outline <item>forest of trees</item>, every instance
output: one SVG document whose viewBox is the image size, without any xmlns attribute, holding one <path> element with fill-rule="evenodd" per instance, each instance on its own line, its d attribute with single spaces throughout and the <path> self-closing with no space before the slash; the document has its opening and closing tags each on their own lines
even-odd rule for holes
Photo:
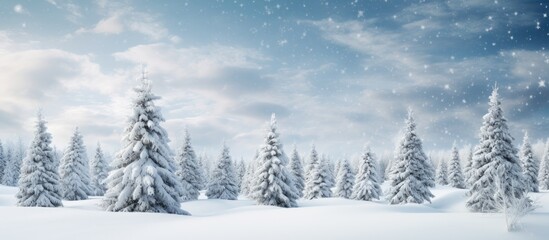
<svg viewBox="0 0 549 240">
<path fill-rule="evenodd" d="M 235 161 L 231 155 L 229 146 L 224 143 L 217 158 L 213 159 L 205 154 L 196 154 L 192 143 L 190 131 L 185 130 L 183 143 L 175 154 L 170 148 L 168 134 L 162 125 L 165 120 L 155 102 L 159 97 L 153 94 L 151 82 L 144 75 L 140 85 L 136 88 L 131 110 L 124 132 L 122 149 L 109 161 L 98 142 L 93 157 L 88 158 L 83 135 L 77 127 L 62 155 L 54 149 L 45 117 L 38 113 L 32 142 L 26 150 L 21 140 L 13 142 L 0 141 L 0 180 L 3 185 L 18 187 L 17 204 L 21 206 L 62 207 L 62 200 L 82 200 L 92 196 L 103 196 L 102 205 L 106 211 L 150 212 L 180 214 L 191 214 L 181 208 L 180 202 L 197 200 L 202 190 L 208 198 L 234 200 L 242 196 L 249 197 L 259 204 L 290 208 L 299 206 L 297 200 L 336 197 L 365 201 L 385 199 L 391 204 L 421 203 L 430 202 L 433 196 L 430 189 L 437 184 L 460 189 L 468 188 L 466 207 L 472 212 L 499 212 L 511 208 L 528 209 L 532 203 L 526 193 L 549 189 L 549 141 L 540 160 L 536 156 L 526 133 L 519 151 L 509 130 L 496 87 L 491 94 L 487 111 L 482 120 L 478 143 L 474 148 L 466 147 L 460 152 L 455 143 L 449 154 L 434 161 L 432 156 L 425 153 L 417 128 L 413 112 L 409 110 L 394 156 L 382 155 L 379 159 L 369 146 L 365 146 L 356 160 L 340 159 L 336 161 L 319 153 L 314 145 L 309 149 L 307 159 L 303 158 L 295 146 L 291 149 L 291 157 L 287 156 L 282 140 L 284 133 L 283 128 L 279 128 L 274 113 L 268 123 L 254 158 L 248 161 Z M 386 192 L 382 192 L 381 185 L 386 180 L 390 186 Z"/>
</svg>

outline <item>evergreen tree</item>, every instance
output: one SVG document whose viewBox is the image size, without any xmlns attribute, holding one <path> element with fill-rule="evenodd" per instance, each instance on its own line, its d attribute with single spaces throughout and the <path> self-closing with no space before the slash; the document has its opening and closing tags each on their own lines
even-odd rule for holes
<svg viewBox="0 0 549 240">
<path fill-rule="evenodd" d="M 159 98 L 152 93 L 150 81 L 143 75 L 141 85 L 135 89 L 136 95 L 132 104 L 133 111 L 128 119 L 127 126 L 124 131 L 123 148 L 117 155 L 111 165 L 113 169 L 107 179 L 107 190 L 103 204 L 107 211 L 120 212 L 150 212 L 180 214 L 190 214 L 180 208 L 179 196 L 183 190 L 181 184 L 175 174 L 175 164 L 172 160 L 173 155 L 168 145 L 169 140 L 166 131 L 160 124 L 164 119 L 159 109 L 153 102 Z"/>
<path fill-rule="evenodd" d="M 400 142 L 397 151 L 396 156 L 394 160 L 390 178 L 391 186 L 388 195 L 389 202 L 392 204 L 415 203 L 422 203 L 426 201 L 430 202 L 430 200 L 434 195 L 430 192 L 429 187 L 434 187 L 434 179 L 432 167 L 423 150 L 421 139 L 416 135 L 416 125 L 414 120 L 412 111 L 410 109 L 406 122 L 406 126 L 403 137 Z"/>
<path fill-rule="evenodd" d="M 224 143 L 223 149 L 218 160 L 216 165 L 213 170 L 210 181 L 207 188 L 206 195 L 209 199 L 216 199 L 237 200 L 239 191 L 237 184 L 236 173 L 234 168 L 233 163 L 229 154 L 229 149 Z"/>
<path fill-rule="evenodd" d="M 538 160 L 534 156 L 533 152 L 532 147 L 528 139 L 528 133 L 526 132 L 524 136 L 523 143 L 521 148 L 519 157 L 522 163 L 524 180 L 526 185 L 527 191 L 534 192 L 539 192 L 538 184 L 539 164 Z"/>
<path fill-rule="evenodd" d="M 452 155 L 449 166 L 448 172 L 448 182 L 450 186 L 461 189 L 465 188 L 464 178 L 462 173 L 461 162 L 459 155 L 459 152 L 457 148 L 454 143 L 454 145 L 452 149 Z"/>
<path fill-rule="evenodd" d="M 185 139 L 183 144 L 180 149 L 178 154 L 175 159 L 177 166 L 177 170 L 175 173 L 178 178 L 182 184 L 183 189 L 182 194 L 180 197 L 181 201 L 197 200 L 200 194 L 199 190 L 200 191 L 203 187 L 204 180 L 202 174 L 198 160 L 194 151 L 192 147 L 191 142 L 190 136 L 187 129 L 185 132 Z"/>
<path fill-rule="evenodd" d="M 28 153 L 23 162 L 21 170 L 21 176 L 19 182 L 19 190 L 16 196 L 18 206 L 29 207 L 57 207 L 62 206 L 62 202 L 60 193 L 61 189 L 58 173 L 53 163 L 53 155 L 51 146 L 51 136 L 47 131 L 46 122 L 39 112 L 34 138 L 29 148 Z"/>
<path fill-rule="evenodd" d="M 292 176 L 287 167 L 289 161 L 283 149 L 283 145 L 279 139 L 279 134 L 277 131 L 277 122 L 274 114 L 272 114 L 270 123 L 267 129 L 263 145 L 259 148 L 258 166 L 251 196 L 259 205 L 269 205 L 281 207 L 297 207 L 296 201 L 299 197 L 293 181 Z"/>
<path fill-rule="evenodd" d="M 21 164 L 20 157 L 17 150 L 12 148 L 13 147 L 8 147 L 7 149 L 6 160 L 6 164 L 2 181 L 3 184 L 7 186 L 15 186 L 17 185 L 20 174 L 20 170 Z"/>
<path fill-rule="evenodd" d="M 294 182 L 295 187 L 297 191 L 299 197 L 303 197 L 303 191 L 305 187 L 305 182 L 303 168 L 300 156 L 299 155 L 295 146 L 294 147 L 291 158 L 290 159 L 290 167 Z"/>
<path fill-rule="evenodd" d="M 0 141 L 0 184 L 2 184 L 2 181 L 7 162 L 6 161 L 4 154 L 4 149 L 1 140 Z"/>
<path fill-rule="evenodd" d="M 323 167 L 322 169 L 324 172 L 325 176 L 327 176 L 326 181 L 328 185 L 329 188 L 333 188 L 334 187 L 336 182 L 335 181 L 334 167 L 332 162 L 329 158 L 322 154 L 321 161 Z"/>
<path fill-rule="evenodd" d="M 309 169 L 306 179 L 304 194 L 304 198 L 309 199 L 332 197 L 332 193 L 328 183 L 328 177 L 326 169 L 323 165 L 323 162 L 319 158 L 314 145 L 313 145 L 307 169 Z"/>
<path fill-rule="evenodd" d="M 340 165 L 339 170 L 337 176 L 335 194 L 336 196 L 344 198 L 351 198 L 351 196 L 353 192 L 353 187 L 355 179 L 355 177 L 352 170 L 350 165 L 347 159 L 340 160 L 339 167 Z"/>
<path fill-rule="evenodd" d="M 244 176 L 246 173 L 246 166 L 243 159 L 241 157 L 241 160 L 236 163 L 236 167 L 237 179 L 239 189 L 243 189 L 242 188 Z"/>
<path fill-rule="evenodd" d="M 503 115 L 497 89 L 496 87 L 490 97 L 489 108 L 488 112 L 483 118 L 483 123 L 481 129 L 479 145 L 476 148 L 473 158 L 472 186 L 468 194 L 470 196 L 465 205 L 472 211 L 477 212 L 494 212 L 499 210 L 503 205 L 504 209 L 513 204 L 514 200 L 520 200 L 525 198 L 526 188 L 523 178 L 520 162 L 517 155 L 517 151 L 512 142 L 514 140 L 509 131 L 506 120 Z"/>
<path fill-rule="evenodd" d="M 98 196 L 103 196 L 107 189 L 105 182 L 109 172 L 108 165 L 106 161 L 100 144 L 98 142 L 95 155 L 90 165 L 91 185 L 93 195 Z"/>
<path fill-rule="evenodd" d="M 471 186 L 472 184 L 471 180 L 472 178 L 473 168 L 472 170 L 473 155 L 474 149 L 471 147 L 469 150 L 467 157 L 466 164 L 464 168 L 465 182 L 467 186 Z"/>
<path fill-rule="evenodd" d="M 204 153 L 198 156 L 198 162 L 200 166 L 201 174 L 203 176 L 202 189 L 200 190 L 204 190 L 206 187 L 210 179 L 211 171 L 211 162 L 209 157 Z"/>
<path fill-rule="evenodd" d="M 359 167 L 354 186 L 353 191 L 352 198 L 356 200 L 370 201 L 374 199 L 379 199 L 382 193 L 381 187 L 380 186 L 377 168 L 377 163 L 372 152 L 369 147 L 365 147 L 364 152 L 361 156 L 359 164 Z"/>
<path fill-rule="evenodd" d="M 540 164 L 540 169 L 538 178 L 539 184 L 539 189 L 545 190 L 549 190 L 549 140 L 547 140 L 547 141 L 544 153 L 543 158 Z"/>
<path fill-rule="evenodd" d="M 436 174 L 436 183 L 439 185 L 448 185 L 448 168 L 445 160 L 443 159 L 441 159 L 438 166 Z"/>
<path fill-rule="evenodd" d="M 86 168 L 87 157 L 85 153 L 85 149 L 83 147 L 83 140 L 78 128 L 76 128 L 63 157 L 60 164 L 59 172 L 61 179 L 62 193 L 63 199 L 70 200 L 80 200 L 87 199 L 90 186 L 89 183 L 85 183 L 85 176 L 89 176 L 89 169 Z"/>
</svg>

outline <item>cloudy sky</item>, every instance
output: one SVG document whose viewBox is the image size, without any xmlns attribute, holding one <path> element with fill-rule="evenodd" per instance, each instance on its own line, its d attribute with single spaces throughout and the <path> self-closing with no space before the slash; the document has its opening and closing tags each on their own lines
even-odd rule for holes
<svg viewBox="0 0 549 240">
<path fill-rule="evenodd" d="M 164 124 L 174 145 L 180 141 L 183 128 L 188 125 L 196 150 L 217 154 L 224 139 L 231 146 L 234 157 L 251 157 L 262 140 L 263 129 L 272 112 L 277 114 L 282 140 L 288 148 L 295 143 L 301 152 L 309 152 L 310 144 L 315 143 L 319 151 L 336 157 L 356 154 L 368 141 L 376 152 L 392 151 L 409 107 L 415 110 L 419 133 L 427 150 L 448 149 L 454 141 L 462 145 L 475 143 L 491 89 L 497 83 L 503 98 L 504 110 L 516 139 L 520 140 L 526 129 L 534 139 L 549 138 L 549 11 L 547 1 L 463 0 L 441 1 L 352 0 L 344 1 L 237 1 L 72 1 L 68 0 L 20 1 L 1 0 L 0 7 L 0 138 L 6 141 L 21 137 L 28 141 L 32 135 L 32 125 L 38 108 L 42 108 L 57 146 L 63 149 L 75 127 L 80 128 L 90 149 L 100 140 L 109 152 L 117 152 L 134 85 L 142 64 L 146 65 L 156 94 L 162 97 L 158 104 L 167 120 Z"/>
</svg>

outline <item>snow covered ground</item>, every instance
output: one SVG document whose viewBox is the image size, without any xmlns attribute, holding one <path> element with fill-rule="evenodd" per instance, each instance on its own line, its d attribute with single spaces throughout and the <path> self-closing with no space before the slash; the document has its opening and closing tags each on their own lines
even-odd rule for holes
<svg viewBox="0 0 549 240">
<path fill-rule="evenodd" d="M 385 201 L 365 202 L 335 198 L 298 201 L 299 208 L 288 209 L 255 205 L 253 201 L 242 199 L 234 201 L 226 200 L 206 200 L 202 193 L 201 200 L 183 203 L 182 208 L 192 213 L 193 217 L 164 214 L 140 213 L 115 213 L 103 211 L 98 205 L 100 197 L 82 201 L 64 201 L 64 208 L 27 208 L 15 206 L 15 194 L 18 189 L 0 185 L 0 240 L 19 239 L 205 239 L 374 239 L 462 239 L 549 239 L 549 191 L 529 195 L 541 206 L 524 218 L 522 230 L 515 232 L 506 232 L 505 220 L 502 214 L 488 214 L 470 213 L 464 208 L 465 191 L 446 187 L 434 188 L 433 192 L 436 196 L 431 204 L 388 205 Z"/>
</svg>

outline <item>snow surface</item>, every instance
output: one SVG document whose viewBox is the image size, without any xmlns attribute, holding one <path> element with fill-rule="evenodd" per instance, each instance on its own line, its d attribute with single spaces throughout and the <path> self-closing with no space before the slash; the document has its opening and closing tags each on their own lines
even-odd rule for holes
<svg viewBox="0 0 549 240">
<path fill-rule="evenodd" d="M 101 198 L 95 197 L 80 201 L 63 201 L 64 207 L 52 208 L 15 207 L 17 188 L 0 185 L 0 239 L 80 239 L 205 239 L 382 239 L 434 239 L 438 240 L 463 239 L 549 239 L 549 190 L 530 194 L 538 208 L 524 218 L 522 230 L 515 232 L 507 232 L 503 215 L 499 213 L 495 214 L 471 213 L 465 207 L 465 194 L 467 190 L 448 187 L 439 187 L 432 189 L 434 196 L 431 204 L 390 205 L 383 201 L 370 202 L 333 198 L 298 201 L 299 208 L 283 208 L 255 205 L 254 201 L 244 198 L 234 201 L 229 200 L 205 199 L 203 191 L 199 200 L 182 203 L 182 208 L 190 212 L 193 216 L 147 213 L 104 212 L 98 205 Z M 385 184 L 383 187 L 386 192 L 388 186 Z"/>
</svg>

